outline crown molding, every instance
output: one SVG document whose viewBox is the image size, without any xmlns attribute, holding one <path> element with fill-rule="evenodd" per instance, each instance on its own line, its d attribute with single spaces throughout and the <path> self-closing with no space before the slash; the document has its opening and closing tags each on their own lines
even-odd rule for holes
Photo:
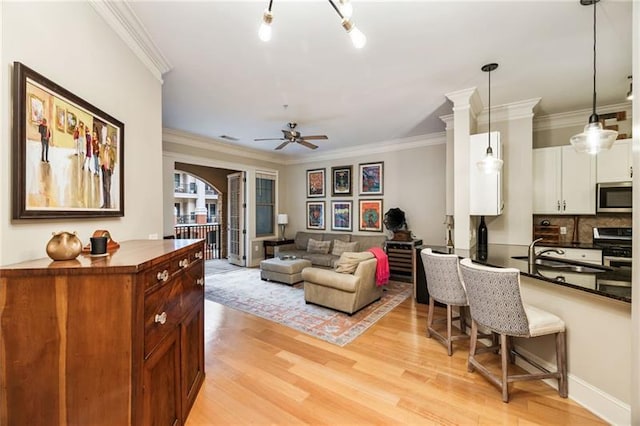
<svg viewBox="0 0 640 426">
<path fill-rule="evenodd" d="M 535 109 L 542 98 L 533 98 L 526 100 L 518 101 L 493 107 L 491 107 L 491 119 L 497 121 L 504 121 L 529 118 L 533 118 Z M 482 111 L 478 118 L 478 124 L 486 124 L 488 121 L 488 108 Z"/>
<path fill-rule="evenodd" d="M 437 133 L 395 139 L 348 148 L 334 150 L 325 154 L 320 154 L 316 152 L 290 159 L 286 164 L 299 164 L 343 159 L 347 157 L 360 157 L 373 154 L 381 154 L 438 145 L 446 144 L 446 132 L 439 132 Z"/>
<path fill-rule="evenodd" d="M 286 164 L 286 159 L 290 157 L 285 154 L 277 154 L 235 145 L 215 139 L 175 129 L 167 128 L 163 128 L 163 142 L 165 142 L 202 149 L 215 152 L 224 152 L 225 154 L 232 155 L 253 160 L 265 161 L 280 164 Z"/>
<path fill-rule="evenodd" d="M 144 26 L 133 11 L 126 0 L 116 1 L 94 0 L 88 0 L 91 5 L 125 43 L 162 84 L 162 75 L 170 70 L 172 66 L 155 44 L 146 30 Z"/>
<path fill-rule="evenodd" d="M 535 131 L 550 130 L 558 128 L 581 126 L 583 126 L 588 123 L 588 119 L 592 112 L 591 108 L 567 112 L 566 112 L 535 117 L 533 121 L 533 130 Z M 599 114 L 617 112 L 625 109 L 629 118 L 631 118 L 632 102 L 625 102 L 616 104 L 599 107 L 596 109 Z"/>
</svg>

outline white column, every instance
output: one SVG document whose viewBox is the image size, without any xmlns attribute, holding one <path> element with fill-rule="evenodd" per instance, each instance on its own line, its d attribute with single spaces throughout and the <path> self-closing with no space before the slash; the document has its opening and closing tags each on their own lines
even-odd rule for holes
<svg viewBox="0 0 640 426">
<path fill-rule="evenodd" d="M 196 183 L 196 193 L 197 195 L 195 209 L 196 223 L 203 224 L 207 222 L 207 210 L 205 200 L 205 183 L 197 178 Z"/>
<path fill-rule="evenodd" d="M 480 98 L 475 87 L 450 93 L 445 96 L 454 103 L 453 112 L 453 171 L 455 184 L 453 192 L 454 222 L 455 231 L 454 238 L 454 246 L 460 250 L 470 250 L 472 237 L 471 223 L 469 213 L 469 157 L 470 135 L 476 131 L 476 116 L 482 109 Z"/>
</svg>

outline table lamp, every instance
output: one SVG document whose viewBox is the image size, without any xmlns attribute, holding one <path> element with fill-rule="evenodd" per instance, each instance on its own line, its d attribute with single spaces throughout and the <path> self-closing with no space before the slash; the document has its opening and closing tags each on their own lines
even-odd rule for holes
<svg viewBox="0 0 640 426">
<path fill-rule="evenodd" d="M 277 222 L 280 227 L 281 239 L 283 240 L 287 239 L 285 237 L 285 228 L 288 223 L 288 215 L 286 214 L 278 214 L 277 218 Z"/>
</svg>

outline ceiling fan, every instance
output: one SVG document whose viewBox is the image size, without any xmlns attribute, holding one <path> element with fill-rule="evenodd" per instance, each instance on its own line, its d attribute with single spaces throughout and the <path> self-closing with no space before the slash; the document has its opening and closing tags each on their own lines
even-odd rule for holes
<svg viewBox="0 0 640 426">
<path fill-rule="evenodd" d="M 329 138 L 325 135 L 316 135 L 302 136 L 296 129 L 297 123 L 291 121 L 288 125 L 289 129 L 282 129 L 283 137 L 279 138 L 262 138 L 254 139 L 254 141 L 261 141 L 280 140 L 285 141 L 277 146 L 274 150 L 279 150 L 285 147 L 290 143 L 298 143 L 308 148 L 317 150 L 318 146 L 312 143 L 308 142 L 308 140 L 325 140 Z"/>
</svg>

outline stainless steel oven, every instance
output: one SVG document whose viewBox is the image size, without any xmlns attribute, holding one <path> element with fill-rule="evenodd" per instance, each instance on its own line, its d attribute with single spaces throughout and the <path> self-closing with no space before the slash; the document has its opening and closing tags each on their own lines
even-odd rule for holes
<svg viewBox="0 0 640 426">
<path fill-rule="evenodd" d="M 597 200 L 596 209 L 597 213 L 628 213 L 632 212 L 632 182 L 619 182 L 617 183 L 601 183 L 596 185 L 596 196 Z"/>
</svg>

